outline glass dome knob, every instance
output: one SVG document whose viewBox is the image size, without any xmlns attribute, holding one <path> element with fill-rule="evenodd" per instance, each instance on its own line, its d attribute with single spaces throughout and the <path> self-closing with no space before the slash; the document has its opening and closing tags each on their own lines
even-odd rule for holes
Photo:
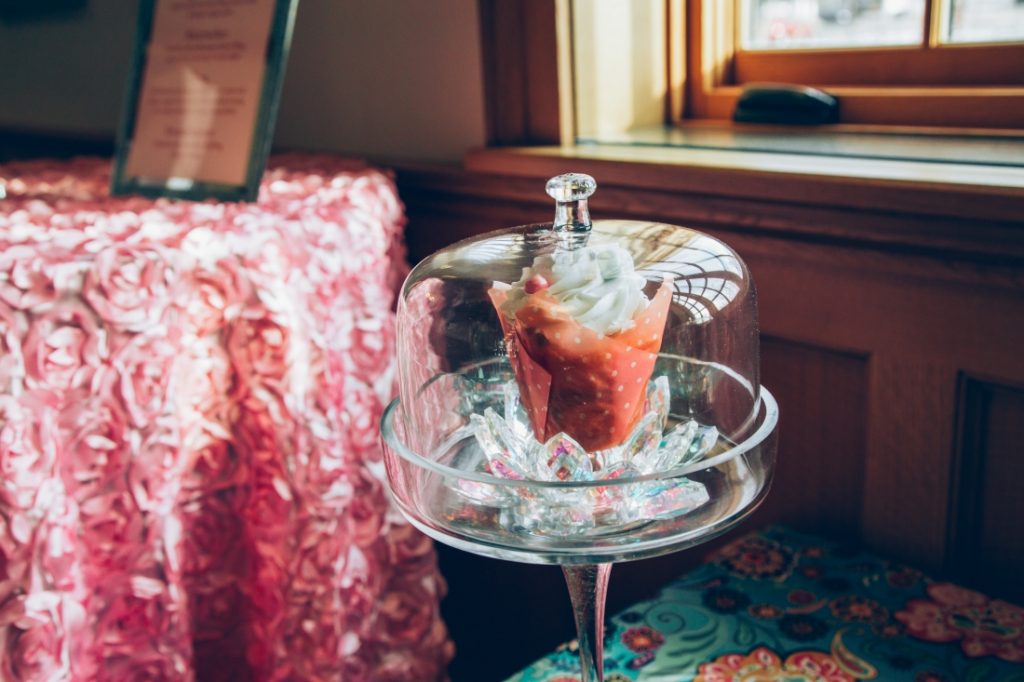
<svg viewBox="0 0 1024 682">
<path fill-rule="evenodd" d="M 597 184 L 593 177 L 580 173 L 567 173 L 551 178 L 546 185 L 546 193 L 556 201 L 555 217 L 552 226 L 555 231 L 589 232 L 591 228 L 591 221 L 587 204 L 587 200 L 596 190 Z"/>
<path fill-rule="evenodd" d="M 558 202 L 567 202 L 585 200 L 596 191 L 597 185 L 593 177 L 580 173 L 567 173 L 551 178 L 546 185 L 546 193 Z"/>
</svg>

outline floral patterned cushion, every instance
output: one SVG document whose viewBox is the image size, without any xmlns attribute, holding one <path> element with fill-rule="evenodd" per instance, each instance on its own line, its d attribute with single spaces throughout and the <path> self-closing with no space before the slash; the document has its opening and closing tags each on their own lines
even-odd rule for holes
<svg viewBox="0 0 1024 682">
<path fill-rule="evenodd" d="M 935 582 L 914 569 L 888 562 L 873 555 L 776 526 L 739 539 L 719 551 L 712 560 L 668 586 L 655 599 L 635 605 L 611 619 L 606 635 L 605 682 L 644 681 L 756 682 L 852 682 L 858 680 L 936 682 L 1024 681 L 1024 608 L 945 582 Z M 579 679 L 574 641 L 527 668 L 508 682 L 574 682 Z"/>
</svg>

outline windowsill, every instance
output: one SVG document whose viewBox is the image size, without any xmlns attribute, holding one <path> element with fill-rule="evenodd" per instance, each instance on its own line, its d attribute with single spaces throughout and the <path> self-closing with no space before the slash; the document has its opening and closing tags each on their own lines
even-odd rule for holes
<svg viewBox="0 0 1024 682">
<path fill-rule="evenodd" d="M 956 154 L 950 142 L 934 139 L 937 160 L 886 159 L 845 156 L 824 153 L 800 154 L 773 151 L 621 144 L 585 144 L 557 147 L 490 148 L 471 152 L 464 159 L 466 170 L 482 173 L 544 178 L 571 170 L 589 173 L 605 184 L 701 195 L 850 208 L 961 217 L 1019 223 L 1024 215 L 1024 167 L 982 163 L 957 163 L 942 159 L 943 154 Z"/>
<path fill-rule="evenodd" d="M 948 129 L 894 129 L 881 126 L 854 126 L 841 124 L 824 126 L 785 126 L 766 124 L 740 124 L 717 121 L 689 121 L 677 126 L 650 126 L 615 134 L 583 136 L 578 143 L 638 147 L 662 147 L 719 151 L 763 152 L 774 154 L 793 154 L 803 156 L 902 161 L 1024 168 L 1024 134 L 1007 131 L 973 131 L 966 133 Z"/>
</svg>

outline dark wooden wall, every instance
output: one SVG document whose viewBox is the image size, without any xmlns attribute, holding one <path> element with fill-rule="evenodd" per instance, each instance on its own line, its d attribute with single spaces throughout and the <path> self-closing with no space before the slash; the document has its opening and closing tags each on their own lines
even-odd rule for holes
<svg viewBox="0 0 1024 682">
<path fill-rule="evenodd" d="M 991 594 L 1024 601 L 1024 494 L 1024 208 L 972 216 L 943 214 L 921 201 L 907 209 L 829 206 L 818 198 L 734 199 L 662 189 L 639 189 L 613 178 L 603 184 L 591 204 L 594 216 L 659 220 L 701 229 L 730 243 L 748 263 L 759 289 L 764 381 L 781 403 L 779 463 L 773 492 L 747 528 L 778 521 L 852 542 L 861 542 L 893 558 L 966 583 Z M 573 633 L 559 571 L 493 562 L 441 548 L 442 565 L 452 584 L 445 609 L 459 649 L 453 679 L 499 679 Z M 542 178 L 408 168 L 398 170 L 398 183 L 409 214 L 408 240 L 412 261 L 458 238 L 501 227 L 550 219 Z M 692 554 L 615 567 L 610 610 L 651 592 L 697 557 Z M 516 643 L 500 656 L 484 644 L 497 636 Z"/>
</svg>

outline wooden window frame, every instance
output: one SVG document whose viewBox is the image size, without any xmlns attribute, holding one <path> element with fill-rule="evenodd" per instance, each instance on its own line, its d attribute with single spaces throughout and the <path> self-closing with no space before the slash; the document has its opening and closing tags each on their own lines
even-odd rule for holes
<svg viewBox="0 0 1024 682">
<path fill-rule="evenodd" d="M 745 80 L 782 80 L 782 67 L 811 85 L 821 85 L 841 99 L 842 124 L 827 129 L 840 130 L 883 127 L 898 132 L 948 129 L 957 133 L 979 131 L 1017 136 L 1024 134 L 1024 45 L 975 44 L 920 48 L 891 48 L 796 51 L 736 51 L 736 23 L 726 13 L 734 10 L 727 0 L 664 0 L 667 32 L 665 122 L 692 125 L 728 122 Z M 576 135 L 573 90 L 570 0 L 479 0 L 486 93 L 488 145 L 499 146 L 550 144 L 573 145 Z M 846 83 L 822 83 L 814 64 L 833 70 L 833 78 Z M 1001 75 L 978 76 L 986 62 L 1004 65 Z M 883 73 L 898 81 L 896 87 L 881 84 Z M 853 84 L 849 64 L 853 64 L 860 83 Z M 710 12 L 712 20 L 701 21 Z"/>
<path fill-rule="evenodd" d="M 992 129 L 1024 129 L 1024 44 L 943 44 L 938 41 L 939 18 L 928 13 L 924 45 L 902 47 L 790 50 L 738 50 L 736 4 L 719 0 L 689 0 L 686 17 L 687 55 L 687 94 L 683 110 L 676 113 L 676 120 L 729 118 L 744 84 L 756 82 L 783 82 L 822 87 L 840 98 L 842 123 L 935 127 L 957 127 Z"/>
<path fill-rule="evenodd" d="M 490 146 L 572 143 L 574 135 L 574 125 L 570 21 L 570 0 L 478 0 L 485 94 L 487 142 Z"/>
</svg>

